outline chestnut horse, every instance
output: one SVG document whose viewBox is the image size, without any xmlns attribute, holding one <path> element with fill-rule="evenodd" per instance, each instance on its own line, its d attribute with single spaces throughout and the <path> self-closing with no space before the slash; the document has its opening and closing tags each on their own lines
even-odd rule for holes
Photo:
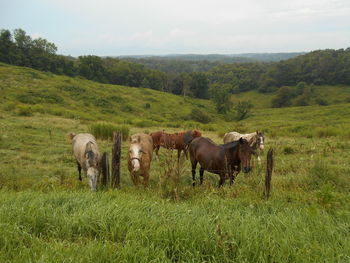
<svg viewBox="0 0 350 263">
<path fill-rule="evenodd" d="M 160 146 L 167 149 L 178 150 L 178 160 L 179 160 L 181 152 L 182 151 L 183 151 L 187 159 L 187 150 L 188 146 L 193 139 L 199 137 L 201 137 L 201 133 L 199 130 L 193 129 L 195 130 L 184 131 L 176 133 L 170 134 L 163 131 L 160 131 L 154 132 L 150 134 L 153 140 L 153 149 L 155 152 L 158 159 L 159 155 L 160 154 L 158 154 Z"/>
<path fill-rule="evenodd" d="M 242 138 L 237 141 L 232 142 L 222 145 L 215 144 L 211 139 L 203 137 L 196 138 L 190 143 L 189 148 L 190 158 L 192 166 L 192 170 L 193 186 L 195 186 L 195 176 L 197 163 L 199 162 L 200 166 L 200 185 L 203 181 L 204 170 L 216 174 L 220 175 L 219 187 L 223 185 L 227 175 L 230 179 L 230 184 L 232 185 L 236 176 L 240 171 L 242 165 L 244 173 L 248 173 L 251 169 L 250 163 L 251 155 L 255 153 L 250 146 L 248 141 Z"/>
</svg>

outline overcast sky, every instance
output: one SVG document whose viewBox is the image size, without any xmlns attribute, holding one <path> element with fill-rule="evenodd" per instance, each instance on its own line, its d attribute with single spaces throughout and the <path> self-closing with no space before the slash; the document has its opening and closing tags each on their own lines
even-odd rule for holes
<svg viewBox="0 0 350 263">
<path fill-rule="evenodd" d="M 95 0 L 0 0 L 0 28 L 9 29 L 22 28 L 33 37 L 42 37 L 57 45 L 59 54 L 78 56 L 92 54 L 104 56 L 111 55 L 191 53 L 204 54 L 215 53 L 226 54 L 256 52 L 292 52 L 331 48 L 336 49 L 350 47 L 350 0 L 240 0 L 217 0 L 213 1 L 201 0 Z"/>
</svg>

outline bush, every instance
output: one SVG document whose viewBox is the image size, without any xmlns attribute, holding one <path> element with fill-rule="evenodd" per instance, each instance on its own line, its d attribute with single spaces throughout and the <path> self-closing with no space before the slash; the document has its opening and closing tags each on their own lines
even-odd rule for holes
<svg viewBox="0 0 350 263">
<path fill-rule="evenodd" d="M 288 146 L 284 147 L 283 152 L 285 154 L 292 154 L 296 151 L 292 148 L 293 147 Z"/>
<path fill-rule="evenodd" d="M 315 129 L 315 132 L 314 130 L 316 136 L 321 138 L 337 136 L 339 131 L 339 130 L 333 127 L 326 127 L 324 128 L 319 128 Z"/>
<path fill-rule="evenodd" d="M 33 111 L 32 111 L 31 107 L 24 105 L 18 105 L 17 108 L 17 115 L 20 116 L 31 116 L 33 115 Z"/>
<path fill-rule="evenodd" d="M 149 120 L 136 120 L 134 123 L 135 126 L 138 127 L 143 128 L 155 126 L 155 123 Z"/>
<path fill-rule="evenodd" d="M 122 105 L 120 109 L 122 110 L 120 111 L 126 112 L 130 112 L 128 113 L 133 112 L 134 112 L 134 108 L 130 105 L 129 104 L 125 104 L 123 105 Z"/>
<path fill-rule="evenodd" d="M 189 119 L 202 123 L 206 124 L 212 121 L 212 117 L 205 112 L 197 108 L 198 109 L 192 109 L 191 113 L 189 115 Z"/>
<path fill-rule="evenodd" d="M 254 106 L 248 101 L 239 101 L 237 105 L 236 105 L 234 109 L 235 109 L 236 113 L 236 120 L 239 121 L 248 118 L 250 114 L 251 110 L 251 108 Z"/>
<path fill-rule="evenodd" d="M 319 97 L 315 99 L 315 101 L 318 105 L 322 106 L 326 106 L 330 104 L 323 98 Z"/>
<path fill-rule="evenodd" d="M 129 135 L 129 131 L 130 131 L 129 127 L 124 125 L 122 126 L 117 126 L 112 124 L 106 123 L 100 122 L 102 123 L 95 123 L 89 126 L 89 132 L 95 136 L 96 138 L 106 140 L 112 140 L 113 138 L 113 132 L 116 131 L 121 131 L 122 133 L 123 141 L 126 141 Z"/>
</svg>

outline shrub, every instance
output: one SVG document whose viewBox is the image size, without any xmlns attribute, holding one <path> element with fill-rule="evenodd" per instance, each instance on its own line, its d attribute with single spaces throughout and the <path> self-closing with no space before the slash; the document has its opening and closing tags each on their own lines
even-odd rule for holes
<svg viewBox="0 0 350 263">
<path fill-rule="evenodd" d="M 113 138 L 113 132 L 116 131 L 121 131 L 122 133 L 123 141 L 127 140 L 129 133 L 130 130 L 128 126 L 122 125 L 124 126 L 118 126 L 108 123 L 100 122 L 102 123 L 97 123 L 91 124 L 89 128 L 89 132 L 99 139 L 110 140 L 114 139 Z"/>
<path fill-rule="evenodd" d="M 136 120 L 134 123 L 135 126 L 138 127 L 143 128 L 155 126 L 155 123 L 149 120 Z"/>
<path fill-rule="evenodd" d="M 198 109 L 192 109 L 192 110 L 189 116 L 190 119 L 198 122 L 206 124 L 212 121 L 212 119 L 210 115 L 209 115 L 205 112 L 197 108 Z"/>
<path fill-rule="evenodd" d="M 31 116 L 33 115 L 33 111 L 32 111 L 31 107 L 24 105 L 18 105 L 17 108 L 17 115 L 20 116 Z"/>
<path fill-rule="evenodd" d="M 323 98 L 319 97 L 315 99 L 315 101 L 318 105 L 322 106 L 326 106 L 330 104 Z"/>
<path fill-rule="evenodd" d="M 318 137 L 323 138 L 328 137 L 337 136 L 338 132 L 338 129 L 337 129 L 333 127 L 327 127 L 323 128 L 319 128 L 315 129 L 315 135 Z"/>
<path fill-rule="evenodd" d="M 237 105 L 236 105 L 234 109 L 235 109 L 236 113 L 236 120 L 239 121 L 248 118 L 250 114 L 251 108 L 254 106 L 248 101 L 239 101 Z"/>
<path fill-rule="evenodd" d="M 128 113 L 133 112 L 134 112 L 134 109 L 131 105 L 127 104 L 123 104 L 120 109 L 122 110 L 120 111 L 126 112 L 130 112 Z"/>
<path fill-rule="evenodd" d="M 293 147 L 288 146 L 284 147 L 283 152 L 285 154 L 292 154 L 296 151 L 292 148 Z"/>
</svg>

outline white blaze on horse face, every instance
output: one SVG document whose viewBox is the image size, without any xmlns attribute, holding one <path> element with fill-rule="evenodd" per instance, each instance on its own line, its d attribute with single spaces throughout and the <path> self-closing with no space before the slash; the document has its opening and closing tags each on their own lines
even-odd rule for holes
<svg viewBox="0 0 350 263">
<path fill-rule="evenodd" d="M 87 175 L 91 189 L 92 191 L 96 191 L 97 182 L 98 176 L 98 170 L 96 168 L 92 167 L 89 167 L 87 171 Z"/>
<path fill-rule="evenodd" d="M 260 141 L 261 139 L 260 143 L 260 147 L 258 147 L 262 150 L 264 150 L 264 138 L 262 137 L 260 137 Z"/>
<path fill-rule="evenodd" d="M 134 173 L 135 172 L 139 171 L 140 167 L 141 153 L 141 148 L 140 144 L 131 144 L 129 149 L 129 153 Z"/>
</svg>

